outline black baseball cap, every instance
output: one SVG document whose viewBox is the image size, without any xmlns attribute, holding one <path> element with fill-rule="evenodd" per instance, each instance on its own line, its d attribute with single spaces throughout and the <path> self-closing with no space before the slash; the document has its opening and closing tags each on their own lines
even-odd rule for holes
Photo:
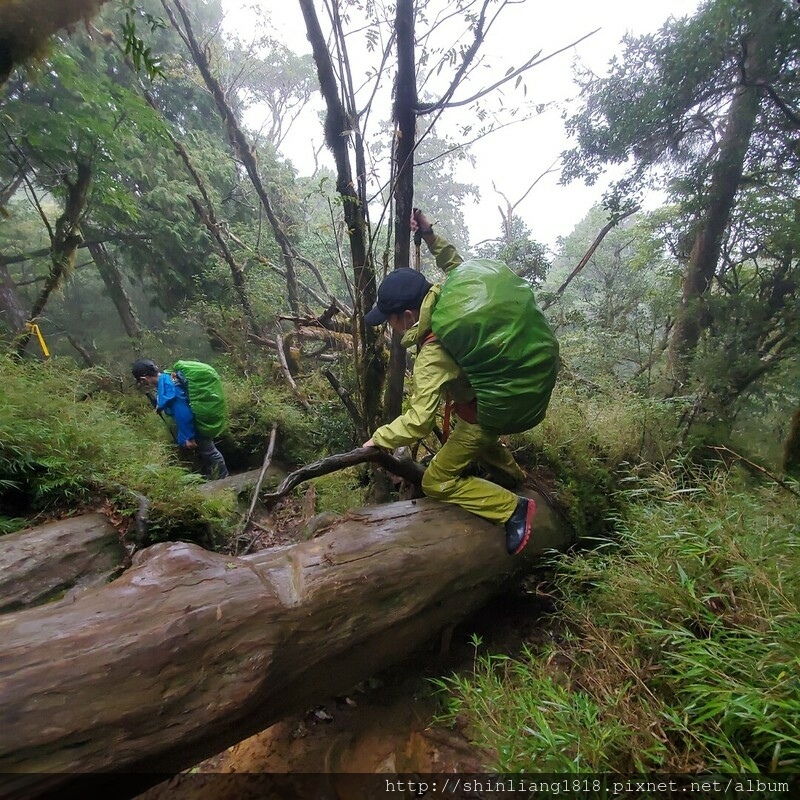
<svg viewBox="0 0 800 800">
<path fill-rule="evenodd" d="M 132 364 L 131 371 L 134 379 L 138 381 L 147 376 L 158 376 L 159 370 L 155 363 L 149 359 L 139 359 Z"/>
<path fill-rule="evenodd" d="M 421 272 L 410 268 L 398 268 L 387 275 L 378 288 L 377 301 L 375 305 L 364 317 L 366 324 L 374 326 L 385 323 L 391 313 L 401 313 L 406 310 L 417 310 L 432 285 Z"/>
</svg>

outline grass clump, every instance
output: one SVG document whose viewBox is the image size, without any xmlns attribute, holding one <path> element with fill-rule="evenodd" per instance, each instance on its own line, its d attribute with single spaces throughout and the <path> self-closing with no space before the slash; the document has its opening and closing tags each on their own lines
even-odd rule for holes
<svg viewBox="0 0 800 800">
<path fill-rule="evenodd" d="M 699 475 L 680 465 L 672 465 L 645 479 L 633 481 L 623 497 L 617 538 L 580 555 L 558 558 L 557 589 L 562 603 L 554 621 L 561 633 L 553 643 L 515 659 L 478 655 L 473 676 L 444 678 L 439 687 L 447 690 L 445 719 L 468 719 L 473 738 L 493 754 L 487 767 L 505 772 L 648 772 L 797 772 L 800 767 L 800 628 L 797 521 L 800 510 L 797 499 L 775 487 L 750 487 L 736 474 Z"/>
</svg>

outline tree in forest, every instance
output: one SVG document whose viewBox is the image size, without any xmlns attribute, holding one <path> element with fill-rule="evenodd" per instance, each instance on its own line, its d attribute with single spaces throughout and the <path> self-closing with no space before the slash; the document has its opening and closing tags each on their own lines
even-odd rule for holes
<svg viewBox="0 0 800 800">
<path fill-rule="evenodd" d="M 535 286 L 539 285 L 546 275 L 550 266 L 547 247 L 532 238 L 530 228 L 519 216 L 514 215 L 508 221 L 504 220 L 502 235 L 498 239 L 486 242 L 478 247 L 477 253 L 480 257 L 498 259 L 505 262 L 512 270 Z"/>
<path fill-rule="evenodd" d="M 653 219 L 641 214 L 627 218 L 611 229 L 592 252 L 584 267 L 560 294 L 552 312 L 570 365 L 585 377 L 597 381 L 612 375 L 621 383 L 640 382 L 647 391 L 651 387 L 653 367 L 664 353 L 670 325 L 673 261 L 665 256 L 663 243 Z M 559 239 L 556 256 L 545 286 L 545 292 L 560 286 L 589 250 L 608 217 L 607 209 L 597 206 L 590 210 L 569 235 Z"/>
<path fill-rule="evenodd" d="M 13 196 L 29 201 L 12 207 L 13 224 L 0 227 L 0 308 L 11 333 L 23 330 L 32 309 L 46 305 L 57 328 L 62 315 L 66 334 L 77 317 L 60 313 L 61 306 L 79 298 L 80 286 L 92 293 L 91 282 L 76 276 L 68 296 L 53 294 L 75 275 L 69 255 L 52 265 L 58 214 L 52 207 L 51 198 L 60 198 L 59 182 L 75 182 L 64 169 L 75 160 L 75 147 L 93 170 L 91 188 L 76 233 L 77 248 L 89 252 L 128 337 L 136 341 L 143 332 L 133 296 L 150 295 L 153 303 L 171 314 L 191 303 L 200 317 L 223 315 L 236 326 L 235 309 L 256 326 L 245 273 L 248 269 L 259 290 L 257 304 L 271 315 L 285 309 L 282 291 L 267 287 L 278 250 L 268 237 L 260 237 L 258 201 L 253 205 L 248 181 L 243 180 L 224 140 L 224 130 L 208 93 L 197 85 L 193 63 L 180 51 L 178 35 L 156 17 L 160 3 L 149 0 L 136 18 L 148 32 L 150 50 L 173 54 L 163 60 L 165 79 L 151 81 L 136 70 L 119 26 L 119 11 L 114 6 L 79 33 L 52 41 L 38 68 L 16 74 L 7 85 L 2 100 L 7 116 L 0 172 L 5 206 Z M 16 245 L 10 235 L 30 209 L 46 234 L 47 246 Z M 269 186 L 290 185 L 295 175 L 266 151 L 258 153 L 270 172 Z M 221 9 L 200 3 L 197 20 L 205 29 L 219 25 Z M 52 267 L 42 276 L 40 266 L 50 262 Z M 40 282 L 45 287 L 33 297 L 31 292 Z"/>
<path fill-rule="evenodd" d="M 125 159 L 126 148 L 132 141 L 152 138 L 158 125 L 142 102 L 105 71 L 102 56 L 85 41 L 72 48 L 70 53 L 57 49 L 47 57 L 48 81 L 38 80 L 36 72 L 29 76 L 20 74 L 8 82 L 2 103 L 7 116 L 3 123 L 4 145 L 0 169 L 3 179 L 23 192 L 45 231 L 48 245 L 45 251 L 20 254 L 17 261 L 44 256 L 49 265 L 41 287 L 30 301 L 22 300 L 26 320 L 37 321 L 51 297 L 72 274 L 79 246 L 99 244 L 120 235 L 99 224 L 93 231 L 99 238 L 92 241 L 88 234 L 92 215 L 98 223 L 103 215 L 97 211 L 104 206 L 130 222 L 136 215 L 135 201 L 119 188 L 117 164 Z M 98 261 L 98 267 L 107 282 L 116 281 L 109 258 Z M 5 283 L 10 292 L 14 282 L 6 262 Z M 18 350 L 24 350 L 29 334 L 22 331 Z M 113 296 L 121 311 L 125 301 L 123 293 Z M 133 324 L 133 315 L 128 313 L 127 322 Z M 15 315 L 6 313 L 9 322 Z M 135 325 L 128 333 L 136 334 Z"/>
<path fill-rule="evenodd" d="M 369 183 L 374 171 L 369 159 L 369 121 L 377 114 L 373 103 L 387 83 L 392 87 L 393 155 L 386 193 L 389 200 L 378 213 L 391 227 L 393 269 L 410 264 L 410 216 L 413 205 L 416 155 L 420 142 L 444 112 L 458 106 L 471 106 L 477 118 L 486 118 L 480 102 L 507 81 L 519 83 L 524 72 L 537 64 L 541 52 L 523 56 L 522 64 L 494 83 L 469 93 L 466 80 L 480 63 L 479 51 L 498 16 L 509 4 L 503 0 L 485 0 L 477 5 L 463 1 L 448 9 L 432 1 L 401 0 L 390 10 L 368 5 L 366 28 L 363 9 L 350 2 L 336 2 L 328 5 L 329 29 L 324 30 L 314 0 L 299 0 L 317 69 L 321 92 L 326 104 L 325 139 L 337 166 L 337 186 L 349 233 L 356 302 L 355 324 L 359 386 L 365 418 L 371 427 L 381 419 L 381 391 L 384 375 L 384 357 L 381 336 L 363 326 L 362 315 L 374 303 L 377 265 L 376 248 L 380 241 L 379 226 L 372 222 Z M 391 374 L 385 410 L 390 416 L 399 412 L 406 357 L 395 340 L 392 350 Z M 354 78 L 355 66 L 363 53 L 374 53 L 363 84 Z M 448 43 L 436 38 L 448 30 L 455 35 Z M 419 99 L 423 88 L 427 97 Z"/>
<path fill-rule="evenodd" d="M 738 350 L 756 360 L 744 374 L 719 374 L 715 391 L 725 384 L 728 394 L 742 391 L 797 347 L 799 331 L 790 322 L 800 240 L 792 233 L 798 170 L 797 131 L 800 126 L 800 94 L 797 78 L 800 25 L 797 8 L 785 0 L 708 0 L 691 19 L 669 20 L 658 33 L 623 40 L 624 53 L 611 60 L 609 75 L 600 78 L 585 72 L 580 77 L 582 107 L 566 121 L 579 146 L 566 154 L 565 180 L 582 176 L 591 183 L 606 164 L 629 164 L 628 175 L 617 184 L 615 203 L 641 189 L 665 183 L 678 211 L 675 255 L 682 261 L 681 292 L 670 340 L 668 366 L 669 392 L 698 389 L 705 394 L 707 372 L 696 358 L 716 351 L 719 368 L 725 368 L 724 339 L 713 338 L 744 316 L 732 310 L 759 307 L 763 325 L 737 328 Z"/>
</svg>

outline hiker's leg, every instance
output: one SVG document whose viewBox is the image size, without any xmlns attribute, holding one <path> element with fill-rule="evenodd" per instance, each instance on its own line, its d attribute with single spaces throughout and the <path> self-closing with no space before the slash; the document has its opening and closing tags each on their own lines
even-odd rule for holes
<svg viewBox="0 0 800 800">
<path fill-rule="evenodd" d="M 497 438 L 484 432 L 480 427 L 458 419 L 455 427 L 447 441 L 431 461 L 423 476 L 422 489 L 427 496 L 442 501 L 456 504 L 476 515 L 497 523 L 504 523 L 514 513 L 518 500 L 517 495 L 489 481 L 480 478 L 462 476 L 468 466 L 479 457 L 483 447 Z"/>
<path fill-rule="evenodd" d="M 198 434 L 196 438 L 197 448 L 202 461 L 203 469 L 203 474 L 210 480 L 220 479 L 228 476 L 228 470 L 223 456 L 217 448 L 213 439 L 202 436 Z"/>
<path fill-rule="evenodd" d="M 510 451 L 497 437 L 493 437 L 493 441 L 488 442 L 481 450 L 478 457 L 478 464 L 489 473 L 490 478 L 505 488 L 512 489 L 521 485 L 525 479 L 525 474 L 517 464 Z"/>
</svg>

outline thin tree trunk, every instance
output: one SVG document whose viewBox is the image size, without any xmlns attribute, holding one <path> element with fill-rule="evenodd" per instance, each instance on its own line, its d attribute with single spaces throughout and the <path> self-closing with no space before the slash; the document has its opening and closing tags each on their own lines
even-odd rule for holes
<svg viewBox="0 0 800 800">
<path fill-rule="evenodd" d="M 28 161 L 22 166 L 18 168 L 18 172 L 12 179 L 0 192 L 0 210 L 4 208 L 24 181 L 28 170 Z"/>
<path fill-rule="evenodd" d="M 700 220 L 682 284 L 682 297 L 672 336 L 668 360 L 673 393 L 680 390 L 688 379 L 692 355 L 708 322 L 703 303 L 716 271 L 724 233 L 728 224 L 742 176 L 744 162 L 759 110 L 761 89 L 755 84 L 768 80 L 770 61 L 774 54 L 778 30 L 778 22 L 784 6 L 782 0 L 751 0 L 751 30 L 743 44 L 745 51 L 742 82 L 735 92 L 727 117 L 725 132 L 720 143 L 719 156 L 713 168 L 704 214 Z"/>
<path fill-rule="evenodd" d="M 791 422 L 789 435 L 785 443 L 784 449 L 783 468 L 785 473 L 800 481 L 800 408 L 798 408 L 793 415 Z"/>
<path fill-rule="evenodd" d="M 221 231 L 212 206 L 208 204 L 204 206 L 196 197 L 189 196 L 190 201 L 196 213 L 215 242 L 220 253 L 230 269 L 234 287 L 246 319 L 254 332 L 260 331 L 260 327 L 248 296 L 244 271 L 234 258 Z"/>
<path fill-rule="evenodd" d="M 95 242 L 90 242 L 87 247 L 116 309 L 125 332 L 132 340 L 139 341 L 142 336 L 142 330 L 130 299 L 124 286 L 122 275 L 115 261 L 109 254 L 105 245 Z"/>
<path fill-rule="evenodd" d="M 395 26 L 397 42 L 398 70 L 395 85 L 395 96 L 394 109 L 395 134 L 393 146 L 394 206 L 395 210 L 394 231 L 394 269 L 410 266 L 410 219 L 413 207 L 414 191 L 414 155 L 416 140 L 416 109 L 417 101 L 415 53 L 414 48 L 414 0 L 398 0 Z M 401 336 L 392 334 L 385 407 L 386 418 L 393 418 L 401 413 L 406 369 L 407 354 L 401 343 Z"/>
<path fill-rule="evenodd" d="M 294 250 L 274 210 L 261 178 L 253 151 L 228 103 L 223 90 L 211 71 L 210 65 L 204 51 L 196 40 L 187 11 L 180 0 L 173 1 L 181 16 L 185 30 L 182 32 L 173 13 L 166 0 L 162 0 L 162 4 L 176 30 L 183 34 L 193 59 L 201 74 L 209 91 L 214 99 L 223 122 L 230 142 L 236 156 L 244 166 L 260 200 L 271 226 L 276 240 L 282 252 L 286 273 L 288 300 L 290 307 L 294 313 L 299 313 L 299 295 L 294 264 Z"/>
<path fill-rule="evenodd" d="M 639 211 L 640 206 L 635 206 L 624 213 L 613 217 L 600 231 L 595 238 L 593 242 L 579 262 L 567 278 L 551 297 L 541 305 L 544 311 L 558 300 L 574 278 L 578 276 L 588 263 L 594 253 L 606 235 L 624 219 Z"/>
<path fill-rule="evenodd" d="M 51 268 L 40 295 L 34 303 L 30 313 L 29 321 L 35 321 L 46 305 L 52 292 L 60 286 L 62 279 L 68 275 L 74 265 L 77 249 L 83 238 L 79 227 L 85 210 L 92 174 L 90 164 L 78 161 L 76 178 L 74 182 L 64 179 L 68 189 L 64 211 L 57 221 L 51 243 Z M 23 354 L 30 339 L 30 333 L 25 333 L 20 338 L 17 349 L 19 354 Z"/>
<path fill-rule="evenodd" d="M 6 328 L 15 335 L 20 332 L 24 331 L 27 320 L 27 314 L 14 282 L 6 265 L 0 256 L 0 314 L 4 316 Z"/>
<path fill-rule="evenodd" d="M 326 104 L 325 140 L 334 157 L 337 171 L 337 190 L 343 201 L 343 212 L 348 232 L 355 284 L 354 333 L 357 356 L 356 368 L 363 419 L 369 430 L 374 430 L 382 420 L 381 398 L 386 372 L 383 338 L 376 329 L 366 326 L 363 319 L 365 312 L 371 308 L 376 299 L 376 282 L 374 264 L 367 251 L 368 225 L 366 198 L 357 193 L 348 152 L 350 134 L 359 123 L 344 107 L 333 68 L 329 49 L 320 25 L 312 0 L 298 0 L 304 17 L 307 32 L 317 69 L 321 92 Z M 363 153 L 357 153 L 357 161 L 363 160 Z M 355 140 L 356 151 L 361 140 Z"/>
</svg>

